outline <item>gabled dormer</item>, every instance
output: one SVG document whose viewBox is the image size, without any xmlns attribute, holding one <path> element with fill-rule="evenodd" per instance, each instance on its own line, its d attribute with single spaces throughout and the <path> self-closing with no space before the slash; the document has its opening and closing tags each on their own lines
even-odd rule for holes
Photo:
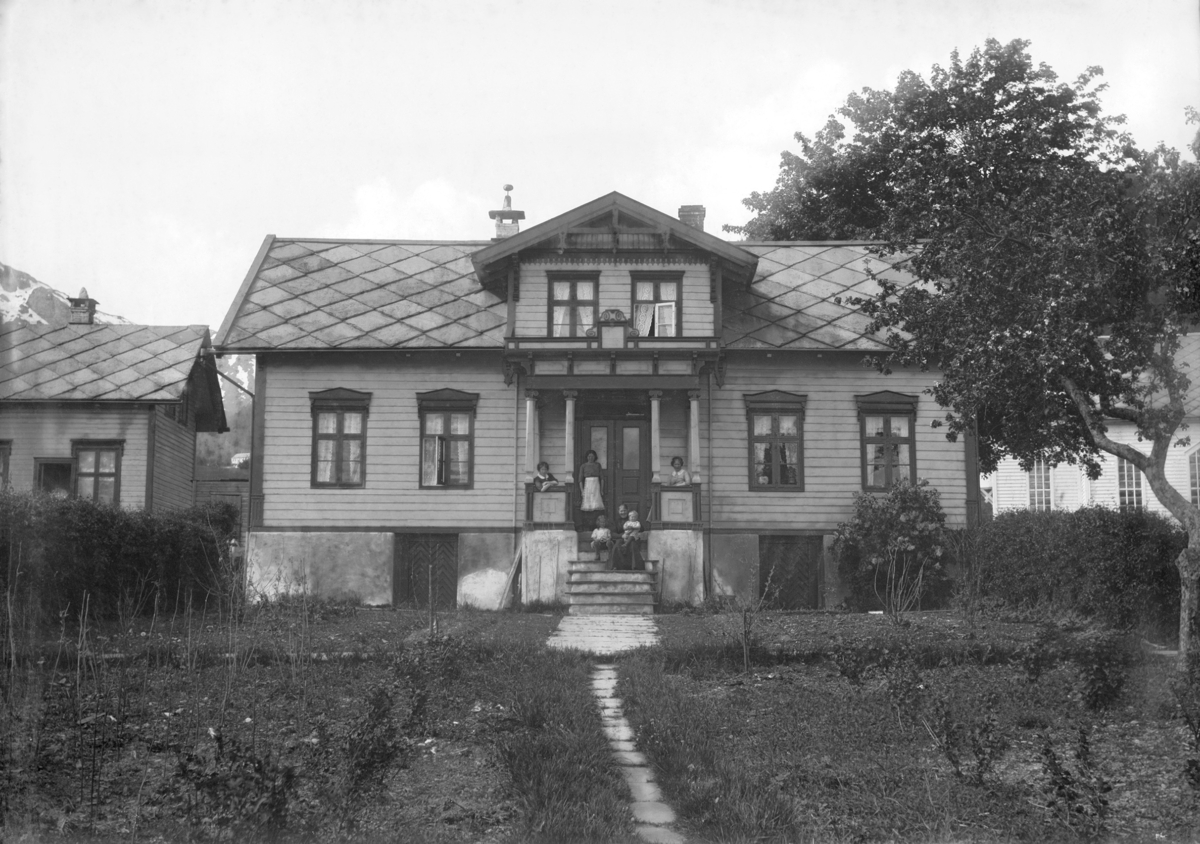
<svg viewBox="0 0 1200 844">
<path fill-rule="evenodd" d="M 615 191 L 522 232 L 500 239 L 471 256 L 477 276 L 485 288 L 510 302 L 509 336 L 521 338 L 571 338 L 599 336 L 603 325 L 625 325 L 629 337 L 683 338 L 717 336 L 719 331 L 722 288 L 728 285 L 748 286 L 757 265 L 756 255 L 702 231 L 703 211 L 700 206 L 684 206 L 680 211 L 687 221 L 672 217 Z"/>
<path fill-rule="evenodd" d="M 531 228 L 497 240 L 471 256 L 476 275 L 485 289 L 507 301 L 506 367 L 527 374 L 571 378 L 577 376 L 697 376 L 702 368 L 719 357 L 723 298 L 726 291 L 745 290 L 755 275 L 757 255 L 704 232 L 701 206 L 683 206 L 680 220 L 614 192 Z"/>
</svg>

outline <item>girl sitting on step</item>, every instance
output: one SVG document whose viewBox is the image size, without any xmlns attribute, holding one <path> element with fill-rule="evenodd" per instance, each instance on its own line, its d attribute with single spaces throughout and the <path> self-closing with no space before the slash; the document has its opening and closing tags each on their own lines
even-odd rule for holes
<svg viewBox="0 0 1200 844">
<path fill-rule="evenodd" d="M 591 535 L 591 548 L 596 552 L 598 560 L 607 561 L 614 542 L 611 530 L 608 526 L 607 517 L 601 513 L 596 520 L 596 526 Z"/>
</svg>

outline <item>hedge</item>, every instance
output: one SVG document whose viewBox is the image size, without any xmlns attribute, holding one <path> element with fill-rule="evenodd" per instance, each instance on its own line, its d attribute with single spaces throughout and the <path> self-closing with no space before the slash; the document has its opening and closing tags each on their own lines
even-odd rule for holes
<svg viewBox="0 0 1200 844">
<path fill-rule="evenodd" d="M 980 596 L 1013 608 L 1035 608 L 1056 612 L 1070 612 L 1118 628 L 1136 630 L 1153 637 L 1173 640 L 1177 635 L 1180 589 L 1176 558 L 1187 543 L 1186 533 L 1174 522 L 1148 511 L 1121 512 L 1101 507 L 1090 507 L 1072 512 L 1050 511 L 1017 511 L 1004 513 L 980 527 L 975 552 Z"/>
<path fill-rule="evenodd" d="M 2 490 L 0 500 L 0 587 L 17 598 L 24 611 L 36 610 L 53 615 L 78 613 L 85 593 L 92 618 L 114 618 L 157 609 L 168 611 L 212 604 L 214 599 L 231 599 L 238 579 L 231 570 L 228 541 L 235 535 L 238 509 L 225 503 L 204 504 L 189 508 L 154 512 L 121 509 L 84 500 Z"/>
</svg>

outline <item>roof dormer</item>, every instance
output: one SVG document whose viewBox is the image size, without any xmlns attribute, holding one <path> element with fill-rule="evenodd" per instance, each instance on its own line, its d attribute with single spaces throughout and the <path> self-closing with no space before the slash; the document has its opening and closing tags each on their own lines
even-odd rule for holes
<svg viewBox="0 0 1200 844">
<path fill-rule="evenodd" d="M 527 257 L 570 256 L 603 258 L 620 254 L 638 253 L 690 259 L 700 263 L 718 262 L 724 281 L 747 286 L 753 277 L 759 259 L 754 254 L 707 233 L 697 226 L 662 213 L 617 192 L 613 192 L 522 232 L 511 235 L 473 254 L 472 259 L 477 275 L 483 285 L 501 297 L 507 297 L 515 264 Z"/>
</svg>

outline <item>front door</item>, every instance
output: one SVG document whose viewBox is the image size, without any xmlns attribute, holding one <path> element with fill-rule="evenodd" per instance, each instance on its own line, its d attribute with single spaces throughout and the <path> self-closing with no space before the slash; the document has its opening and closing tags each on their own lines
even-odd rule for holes
<svg viewBox="0 0 1200 844">
<path fill-rule="evenodd" d="M 596 514 L 603 512 L 608 516 L 610 527 L 619 531 L 620 525 L 616 523 L 618 506 L 623 502 L 631 509 L 636 509 L 644 522 L 648 517 L 646 508 L 650 498 L 650 471 L 648 425 L 644 420 L 610 419 L 587 419 L 582 422 L 576 441 L 578 450 L 577 466 L 583 466 L 588 451 L 595 451 L 601 468 L 601 485 L 604 509 L 600 511 L 581 511 L 582 495 L 576 495 L 576 526 L 582 530 L 590 530 L 594 527 Z"/>
</svg>

